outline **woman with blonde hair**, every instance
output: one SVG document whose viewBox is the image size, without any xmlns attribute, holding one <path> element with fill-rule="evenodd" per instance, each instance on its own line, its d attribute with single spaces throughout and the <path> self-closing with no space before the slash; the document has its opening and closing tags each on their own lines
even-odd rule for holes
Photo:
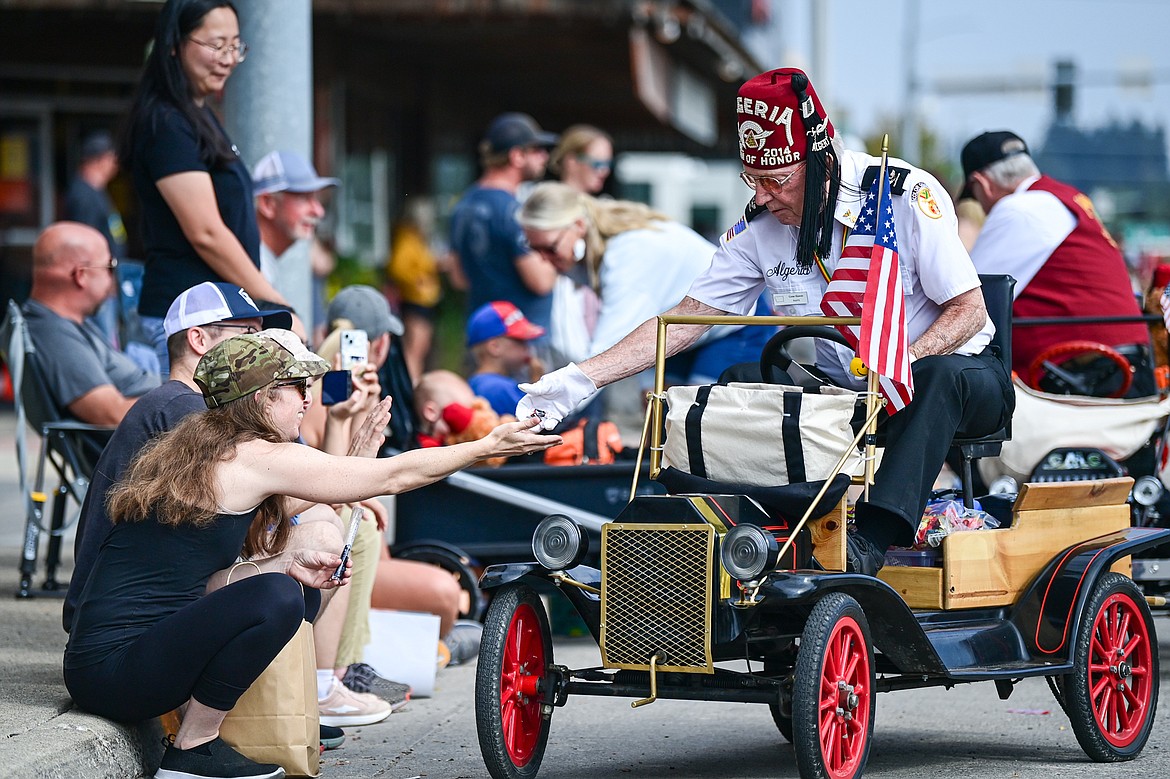
<svg viewBox="0 0 1170 779">
<path fill-rule="evenodd" d="M 612 170 L 614 150 L 611 137 L 601 129 L 588 124 L 578 124 L 569 127 L 561 134 L 559 142 L 550 155 L 548 168 L 560 181 L 581 192 L 591 195 L 596 195 L 601 192 Z"/>
<path fill-rule="evenodd" d="M 597 199 L 557 182 L 546 182 L 536 186 L 517 215 L 532 249 L 550 261 L 559 272 L 591 287 L 600 297 L 601 309 L 591 335 L 587 357 L 607 349 L 646 320 L 676 305 L 686 294 L 694 278 L 709 265 L 715 246 L 687 227 L 639 202 Z M 713 329 L 690 350 L 672 358 L 667 370 L 673 378 L 690 384 L 714 381 L 727 366 L 757 359 L 770 333 L 768 328 L 720 326 Z"/>
<path fill-rule="evenodd" d="M 209 411 L 191 415 L 143 449 L 107 500 L 113 527 L 100 550 L 78 604 L 64 659 L 64 680 L 72 698 L 82 709 L 121 722 L 140 721 L 185 706 L 181 728 L 165 751 L 156 779 L 215 777 L 271 779 L 285 775 L 280 766 L 256 764 L 236 752 L 218 737 L 225 716 L 306 619 L 313 620 L 320 602 L 320 592 L 348 584 L 349 570 L 338 555 L 305 548 L 258 561 L 249 575 L 215 588 L 238 555 L 277 555 L 286 542 L 293 502 L 346 503 L 417 488 L 488 457 L 540 451 L 561 441 L 531 432 L 533 420 L 501 425 L 480 441 L 407 453 L 391 458 L 334 457 L 297 443 L 302 415 L 312 402 L 307 386 L 329 366 L 307 350 L 299 355 L 273 337 L 262 333 L 236 336 L 213 347 L 200 361 L 194 376 Z"/>
</svg>

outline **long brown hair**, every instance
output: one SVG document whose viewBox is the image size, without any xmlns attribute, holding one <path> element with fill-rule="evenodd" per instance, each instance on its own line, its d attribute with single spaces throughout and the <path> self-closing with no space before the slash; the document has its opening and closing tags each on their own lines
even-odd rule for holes
<svg viewBox="0 0 1170 779">
<path fill-rule="evenodd" d="M 152 515 L 162 525 L 205 527 L 211 525 L 219 513 L 214 478 L 216 465 L 234 460 L 240 443 L 258 439 L 278 443 L 287 441 L 269 420 L 264 400 L 272 399 L 278 390 L 270 385 L 264 395 L 251 393 L 221 407 L 190 415 L 174 428 L 146 445 L 134 459 L 122 480 L 110 490 L 107 500 L 108 513 L 113 522 L 141 521 Z M 262 502 L 249 529 L 243 551 L 245 557 L 276 554 L 283 550 L 291 528 L 283 518 L 283 496 L 272 495 Z"/>
</svg>

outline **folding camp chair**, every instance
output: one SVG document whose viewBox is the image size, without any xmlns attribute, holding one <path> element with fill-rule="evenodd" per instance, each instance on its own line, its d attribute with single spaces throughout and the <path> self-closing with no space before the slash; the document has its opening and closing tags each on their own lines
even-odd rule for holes
<svg viewBox="0 0 1170 779">
<path fill-rule="evenodd" d="M 20 584 L 15 596 L 25 598 L 40 594 L 64 594 L 65 589 L 55 576 L 60 563 L 62 537 L 77 518 L 76 509 L 70 522 L 66 522 L 67 506 L 71 499 L 80 509 L 99 455 L 114 428 L 87 424 L 67 419 L 56 402 L 44 378 L 22 313 L 15 301 L 9 300 L 6 320 L 0 328 L 0 355 L 8 366 L 12 380 L 16 418 L 15 435 L 19 486 L 25 510 L 26 521 L 20 568 Z M 36 571 L 39 543 L 42 535 L 48 537 L 45 580 L 40 590 L 34 590 L 32 583 Z M 35 473 L 30 480 L 26 423 L 42 437 Z M 44 488 L 51 468 L 59 483 L 54 490 L 49 526 L 45 525 L 45 507 L 49 497 Z"/>
</svg>

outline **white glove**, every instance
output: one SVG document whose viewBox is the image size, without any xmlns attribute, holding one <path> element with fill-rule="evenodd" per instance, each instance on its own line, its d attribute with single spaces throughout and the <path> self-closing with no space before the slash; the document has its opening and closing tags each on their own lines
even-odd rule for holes
<svg viewBox="0 0 1170 779">
<path fill-rule="evenodd" d="M 519 384 L 519 389 L 527 394 L 518 403 L 516 415 L 520 421 L 536 415 L 541 419 L 540 429 L 551 430 L 582 403 L 595 395 L 599 390 L 589 378 L 575 363 L 571 362 L 565 367 L 546 374 L 536 382 Z"/>
</svg>

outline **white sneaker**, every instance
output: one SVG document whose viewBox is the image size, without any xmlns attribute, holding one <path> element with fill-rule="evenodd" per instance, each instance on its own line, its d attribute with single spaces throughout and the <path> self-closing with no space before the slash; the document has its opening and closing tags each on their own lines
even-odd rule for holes
<svg viewBox="0 0 1170 779">
<path fill-rule="evenodd" d="M 391 712 L 390 704 L 373 695 L 354 693 L 334 678 L 329 694 L 325 698 L 318 701 L 320 720 L 320 724 L 338 727 L 358 726 L 377 723 L 387 718 Z"/>
</svg>

